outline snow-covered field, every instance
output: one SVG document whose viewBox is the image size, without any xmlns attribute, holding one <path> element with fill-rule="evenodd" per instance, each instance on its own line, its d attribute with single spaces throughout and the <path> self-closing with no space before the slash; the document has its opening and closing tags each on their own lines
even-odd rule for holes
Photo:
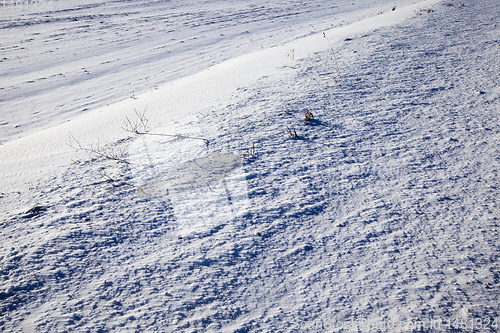
<svg viewBox="0 0 500 333">
<path fill-rule="evenodd" d="M 0 43 L 0 99 L 2 106 L 0 142 L 68 119 L 92 109 L 110 104 L 169 83 L 175 79 L 199 72 L 209 66 L 237 56 L 279 44 L 371 16 L 392 6 L 381 0 L 345 0 L 332 3 L 327 1 L 311 2 L 302 0 L 286 1 L 273 4 L 263 0 L 249 2 L 240 0 L 227 1 L 152 1 L 46 0 L 37 7 L 26 0 L 0 0 L 0 29 L 2 33 Z M 411 4 L 414 0 L 397 0 L 394 4 Z"/>
<path fill-rule="evenodd" d="M 38 10 L 5 6 L 0 9 L 0 103 L 0 245 L 0 328 L 7 332 L 442 332 L 500 332 L 499 200 L 500 146 L 500 8 L 497 1 L 351 1 L 325 2 L 286 1 L 277 3 L 232 1 L 195 2 L 159 1 L 61 1 L 46 2 Z M 308 110 L 315 119 L 304 120 Z"/>
</svg>

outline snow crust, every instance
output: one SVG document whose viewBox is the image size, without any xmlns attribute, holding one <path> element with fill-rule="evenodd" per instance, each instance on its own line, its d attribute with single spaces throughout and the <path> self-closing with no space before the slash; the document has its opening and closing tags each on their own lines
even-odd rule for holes
<svg viewBox="0 0 500 333">
<path fill-rule="evenodd" d="M 310 3 L 295 1 L 278 3 L 226 1 L 200 3 L 168 1 L 135 2 L 57 1 L 43 11 L 1 11 L 2 53 L 0 84 L 2 142 L 0 146 L 0 329 L 13 332 L 349 332 L 418 332 L 499 331 L 499 175 L 500 47 L 499 7 L 495 1 L 426 1 Z M 307 109 L 315 119 L 304 120 Z"/>
</svg>

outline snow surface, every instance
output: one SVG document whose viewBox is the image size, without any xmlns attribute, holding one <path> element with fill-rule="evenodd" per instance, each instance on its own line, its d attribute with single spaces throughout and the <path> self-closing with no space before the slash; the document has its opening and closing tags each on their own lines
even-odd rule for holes
<svg viewBox="0 0 500 333">
<path fill-rule="evenodd" d="M 498 204 L 500 80 L 500 8 L 496 1 L 425 1 L 421 2 L 341 1 L 334 4 L 295 1 L 278 3 L 225 1 L 203 3 L 59 1 L 43 12 L 4 10 L 0 16 L 2 29 L 0 86 L 2 141 L 0 148 L 1 255 L 0 329 L 13 332 L 339 332 L 424 332 L 499 331 L 499 233 Z M 304 111 L 312 112 L 315 119 L 304 121 Z"/>
<path fill-rule="evenodd" d="M 83 112 L 110 104 L 155 88 L 178 78 L 197 73 L 209 66 L 237 56 L 272 46 L 336 26 L 344 25 L 364 17 L 368 17 L 393 5 L 381 0 L 344 0 L 333 3 L 298 0 L 273 3 L 261 0 L 251 2 L 238 0 L 228 1 L 100 1 L 48 0 L 37 6 L 28 6 L 28 0 L 1 0 L 0 5 L 0 28 L 2 32 L 0 67 L 0 99 L 4 110 L 0 119 L 2 141 L 69 119 Z M 397 0 L 394 4 L 412 4 L 412 0 Z"/>
</svg>

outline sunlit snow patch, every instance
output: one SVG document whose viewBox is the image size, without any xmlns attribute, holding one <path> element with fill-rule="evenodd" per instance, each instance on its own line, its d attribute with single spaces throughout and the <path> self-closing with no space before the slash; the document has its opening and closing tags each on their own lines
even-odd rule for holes
<svg viewBox="0 0 500 333">
<path fill-rule="evenodd" d="M 230 153 L 209 152 L 207 143 L 201 140 L 184 138 L 176 138 L 154 135 L 140 135 L 130 147 L 129 153 L 135 185 L 139 188 L 138 193 L 143 196 L 153 198 L 169 200 L 173 207 L 178 227 L 183 232 L 202 232 L 229 222 L 239 215 L 245 212 L 249 205 L 246 180 L 240 156 Z M 176 123 L 166 127 L 156 129 L 151 132 L 174 134 L 189 137 L 200 137 L 200 129 L 192 122 L 187 124 Z"/>
</svg>

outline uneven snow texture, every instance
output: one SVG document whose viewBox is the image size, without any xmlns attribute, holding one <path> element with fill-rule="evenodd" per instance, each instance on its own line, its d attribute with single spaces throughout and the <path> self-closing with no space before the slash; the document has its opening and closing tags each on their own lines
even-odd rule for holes
<svg viewBox="0 0 500 333">
<path fill-rule="evenodd" d="M 383 0 L 359 0 L 317 1 L 291 0 L 282 2 L 230 0 L 209 1 L 173 0 L 104 1 L 100 0 L 41 0 L 38 6 L 26 6 L 36 0 L 1 0 L 0 5 L 0 51 L 0 100 L 2 107 L 0 118 L 0 142 L 70 119 L 89 110 L 134 96 L 228 59 L 314 33 L 318 33 L 332 26 L 339 26 L 370 15 L 379 8 L 386 10 L 392 5 Z M 412 4 L 414 0 L 397 0 L 398 4 Z"/>
<path fill-rule="evenodd" d="M 137 174 L 129 166 L 102 159 L 79 159 L 53 180 L 22 192 L 1 193 L 1 207 L 22 203 L 28 208 L 1 220 L 1 263 L 0 326 L 4 331 L 73 332 L 318 332 L 358 331 L 369 332 L 461 332 L 481 324 L 484 332 L 497 332 L 500 313 L 499 219 L 500 67 L 497 59 L 500 52 L 500 8 L 496 1 L 465 1 L 464 7 L 457 1 L 448 0 L 432 7 L 423 6 L 416 16 L 398 25 L 332 42 L 340 73 L 329 49 L 298 60 L 291 46 L 288 66 L 234 92 L 230 101 L 222 101 L 219 109 L 201 111 L 195 125 L 210 141 L 206 153 L 244 152 L 255 143 L 255 157 L 242 159 L 250 207 L 246 213 L 200 232 L 189 232 L 178 223 L 172 199 L 140 197 L 136 188 L 96 177 L 98 170 L 132 185 Z M 306 109 L 315 115 L 311 122 L 303 122 Z M 131 137 L 116 144 L 124 147 L 136 138 Z M 291 138 L 286 127 L 296 131 L 300 138 Z"/>
</svg>

